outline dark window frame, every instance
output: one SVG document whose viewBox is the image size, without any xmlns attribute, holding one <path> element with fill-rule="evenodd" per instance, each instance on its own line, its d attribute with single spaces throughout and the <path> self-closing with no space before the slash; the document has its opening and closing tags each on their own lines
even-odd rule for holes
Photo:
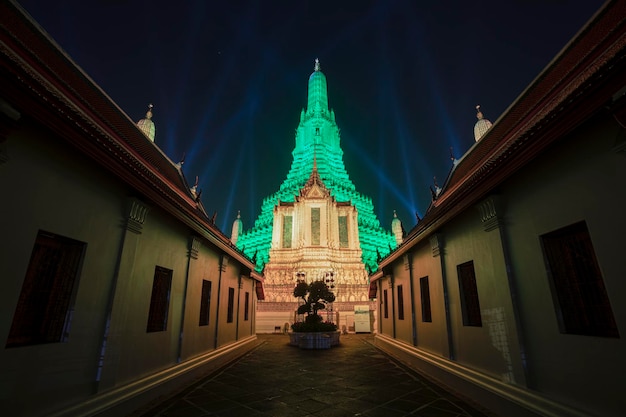
<svg viewBox="0 0 626 417">
<path fill-rule="evenodd" d="M 588 228 L 584 220 L 558 229 L 540 236 L 541 244 L 556 315 L 560 333 L 591 336 L 619 338 L 619 333 Z"/>
<path fill-rule="evenodd" d="M 168 322 L 171 293 L 171 287 L 173 274 L 173 270 L 156 265 L 155 269 L 149 309 L 148 320 L 146 328 L 147 333 L 166 331 Z"/>
<path fill-rule="evenodd" d="M 403 290 L 403 286 L 401 285 L 397 285 L 397 290 L 398 304 L 397 302 L 398 308 L 398 319 L 400 320 L 404 320 L 405 315 L 404 314 L 404 303 Z"/>
<path fill-rule="evenodd" d="M 210 312 L 212 289 L 212 282 L 209 280 L 204 280 L 203 278 L 202 283 L 201 296 L 200 305 L 199 326 L 205 326 L 209 325 L 210 319 Z"/>
<path fill-rule="evenodd" d="M 228 296 L 227 317 L 227 323 L 232 323 L 234 319 L 234 296 L 235 290 L 233 287 L 229 287 L 228 290 Z"/>
<path fill-rule="evenodd" d="M 463 326 L 482 327 L 482 322 L 478 290 L 473 260 L 457 265 L 457 270 L 463 322 Z"/>
<path fill-rule="evenodd" d="M 388 318 L 389 317 L 388 310 L 388 293 L 387 289 L 384 289 L 383 292 L 383 302 L 384 318 Z"/>
<path fill-rule="evenodd" d="M 244 313 L 244 321 L 248 321 L 249 319 L 249 310 L 250 294 L 249 292 L 245 292 L 245 296 Z"/>
<path fill-rule="evenodd" d="M 45 231 L 39 230 L 36 237 L 7 340 L 6 347 L 16 347 L 49 343 L 67 342 L 78 288 L 87 245 L 87 243 Z"/>
<path fill-rule="evenodd" d="M 429 278 L 430 277 L 426 276 L 419 279 L 420 285 L 421 309 L 422 318 L 422 322 L 432 322 L 432 318 L 431 303 L 429 285 Z"/>
</svg>

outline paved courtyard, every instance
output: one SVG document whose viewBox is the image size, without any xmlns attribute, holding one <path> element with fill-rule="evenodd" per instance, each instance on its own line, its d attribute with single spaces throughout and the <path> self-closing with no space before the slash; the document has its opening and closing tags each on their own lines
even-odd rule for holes
<svg viewBox="0 0 626 417">
<path fill-rule="evenodd" d="M 288 345 L 289 336 L 276 334 L 272 335 L 259 335 L 259 346 L 222 370 L 208 376 L 181 391 L 173 397 L 159 404 L 153 404 L 133 414 L 133 417 L 161 416 L 166 417 L 235 416 L 322 416 L 326 417 L 345 416 L 376 416 L 469 417 L 490 416 L 429 382 L 419 375 L 395 361 L 372 345 L 373 335 L 341 335 L 341 345 L 328 350 L 303 350 Z"/>
</svg>

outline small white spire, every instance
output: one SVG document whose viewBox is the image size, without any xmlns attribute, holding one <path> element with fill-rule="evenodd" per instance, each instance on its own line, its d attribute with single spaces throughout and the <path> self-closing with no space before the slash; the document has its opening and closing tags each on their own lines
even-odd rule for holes
<svg viewBox="0 0 626 417">
<path fill-rule="evenodd" d="M 237 218 L 234 221 L 232 226 L 231 235 L 231 241 L 234 245 L 237 243 L 239 236 L 241 236 L 243 232 L 243 223 L 241 219 L 240 211 L 238 210 Z"/>
<path fill-rule="evenodd" d="M 397 246 L 398 245 L 400 245 L 403 241 L 404 230 L 402 224 L 400 220 L 397 216 L 396 210 L 394 210 L 393 213 L 394 218 L 392 220 L 391 224 L 392 232 L 395 238 Z"/>
<path fill-rule="evenodd" d="M 146 114 L 146 118 L 149 119 L 151 119 L 153 114 L 152 113 L 152 108 L 154 107 L 152 103 L 151 102 L 148 106 L 148 110 Z"/>
<path fill-rule="evenodd" d="M 144 134 L 153 142 L 155 141 L 155 124 L 151 119 L 153 115 L 152 110 L 154 106 L 149 103 L 145 118 L 140 120 L 137 125 Z"/>
<path fill-rule="evenodd" d="M 476 108 L 477 112 L 476 116 L 478 120 L 474 127 L 474 131 L 475 141 L 478 142 L 484 135 L 489 129 L 493 125 L 490 121 L 484 118 L 483 114 L 480 109 L 480 105 L 477 105 Z"/>
<path fill-rule="evenodd" d="M 314 72 L 315 70 L 316 72 L 321 70 L 320 63 L 319 59 L 317 57 L 315 60 Z"/>
</svg>

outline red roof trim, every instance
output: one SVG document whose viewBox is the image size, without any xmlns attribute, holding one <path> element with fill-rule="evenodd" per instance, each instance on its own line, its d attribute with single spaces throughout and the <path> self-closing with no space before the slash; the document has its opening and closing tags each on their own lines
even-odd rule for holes
<svg viewBox="0 0 626 417">
<path fill-rule="evenodd" d="M 169 212 L 205 238 L 252 270 L 254 266 L 207 217 L 202 208 L 193 198 L 180 169 L 156 146 L 149 141 L 136 125 L 50 38 L 27 14 L 19 5 L 11 2 L 0 2 L 0 14 L 4 17 L 0 26 L 0 58 L 3 62 L 0 71 L 4 82 L 0 84 L 4 98 L 28 115 L 54 132 L 117 176 L 161 208 Z"/>
<path fill-rule="evenodd" d="M 626 15 L 626 1 L 608 3 L 579 34 L 508 109 L 477 144 L 461 159 L 451 174 L 441 193 L 431 205 L 423 218 L 408 235 L 400 249 L 392 253 L 380 263 L 379 270 L 406 252 L 415 242 L 420 241 L 462 211 L 474 204 L 507 178 L 529 162 L 548 146 L 565 135 L 594 114 L 603 110 L 617 90 L 623 87 L 623 74 L 626 70 L 626 21 L 622 17 Z"/>
</svg>

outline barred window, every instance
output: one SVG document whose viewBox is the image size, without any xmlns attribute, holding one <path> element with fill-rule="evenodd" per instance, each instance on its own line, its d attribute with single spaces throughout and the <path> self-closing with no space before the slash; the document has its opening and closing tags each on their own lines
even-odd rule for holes
<svg viewBox="0 0 626 417">
<path fill-rule="evenodd" d="M 470 261 L 457 266 L 462 313 L 463 325 L 466 326 L 471 326 L 482 327 L 481 313 L 480 308 L 477 286 L 473 261 Z"/>
<path fill-rule="evenodd" d="M 398 304 L 398 319 L 400 320 L 404 320 L 404 307 L 403 292 L 403 288 L 402 284 L 397 286 Z"/>
<path fill-rule="evenodd" d="M 249 292 L 245 292 L 245 296 L 244 313 L 244 319 L 245 321 L 249 320 L 249 308 L 250 294 Z"/>
<path fill-rule="evenodd" d="M 228 304 L 227 317 L 227 321 L 228 323 L 232 323 L 234 318 L 234 288 L 229 288 L 228 291 Z"/>
<path fill-rule="evenodd" d="M 200 305 L 200 309 L 199 326 L 205 326 L 209 324 L 210 312 L 210 306 L 212 287 L 212 282 L 207 280 L 202 280 L 202 291 Z"/>
<path fill-rule="evenodd" d="M 147 327 L 147 332 L 156 332 L 165 331 L 167 328 L 168 315 L 170 298 L 171 284 L 173 272 L 172 270 L 158 266 L 156 266 L 154 276 Z"/>
<path fill-rule="evenodd" d="M 431 309 L 430 295 L 429 290 L 429 280 L 428 276 L 420 278 L 421 309 L 422 311 L 422 322 L 432 322 Z"/>
<path fill-rule="evenodd" d="M 609 300 L 586 223 L 582 221 L 540 236 L 547 265 L 550 284 L 561 333 L 607 337 L 620 337 Z"/>
<path fill-rule="evenodd" d="M 35 241 L 8 337 L 6 347 L 15 347 L 38 344 L 60 342 L 66 342 L 69 336 L 69 330 L 78 283 L 78 279 L 86 247 L 86 243 L 43 231 L 39 231 Z"/>
<path fill-rule="evenodd" d="M 384 318 L 388 318 L 388 293 L 386 289 L 384 290 L 383 291 L 383 304 L 384 314 Z"/>
</svg>

